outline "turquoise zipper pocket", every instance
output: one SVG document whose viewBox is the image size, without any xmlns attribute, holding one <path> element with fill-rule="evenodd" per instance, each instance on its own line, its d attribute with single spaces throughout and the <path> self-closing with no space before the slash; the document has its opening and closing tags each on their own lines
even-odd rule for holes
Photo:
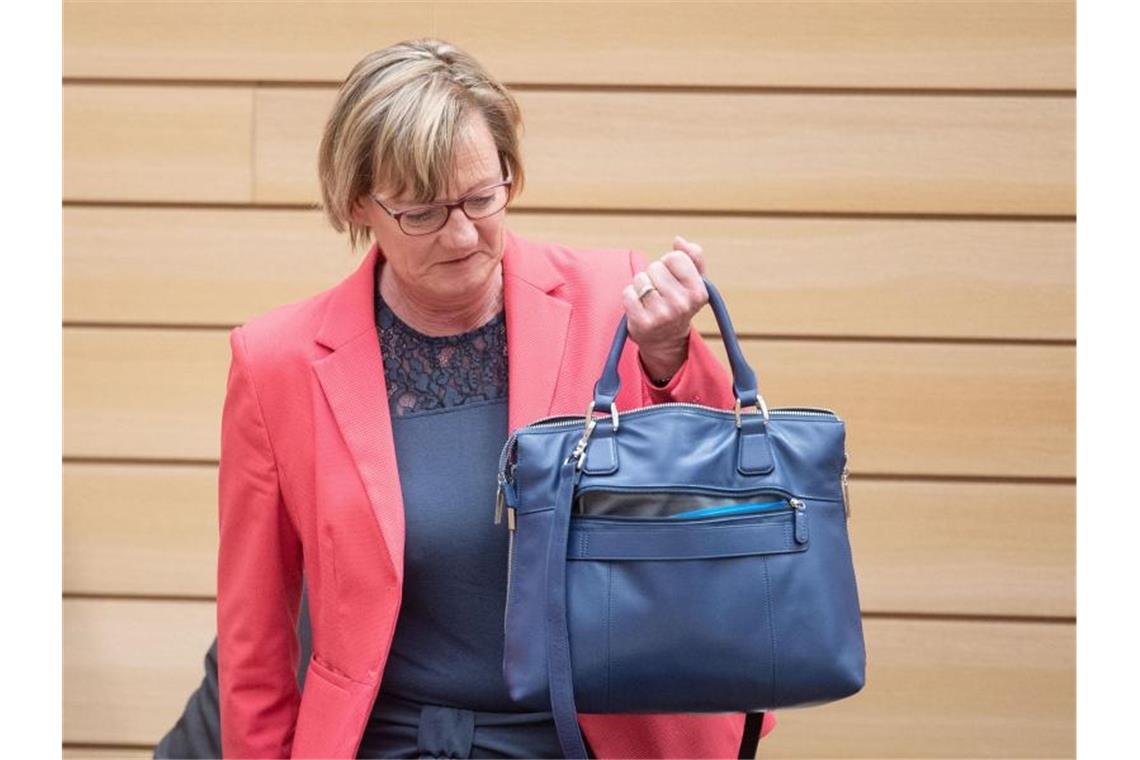
<svg viewBox="0 0 1140 760">
<path fill-rule="evenodd" d="M 709 507 L 669 515 L 666 519 L 699 519 L 715 517 L 745 515 L 766 512 L 788 507 L 788 500 L 753 503 L 737 504 Z"/>
</svg>

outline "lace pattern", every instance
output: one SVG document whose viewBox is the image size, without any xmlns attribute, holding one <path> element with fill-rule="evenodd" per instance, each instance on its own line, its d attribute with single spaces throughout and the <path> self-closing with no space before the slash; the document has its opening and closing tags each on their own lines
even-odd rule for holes
<svg viewBox="0 0 1140 760">
<path fill-rule="evenodd" d="M 376 325 L 379 333 L 391 416 L 399 417 L 473 403 L 501 399 L 507 397 L 507 350 L 505 314 L 502 310 L 486 324 L 464 334 L 447 336 L 426 336 L 400 320 L 381 297 L 378 288 L 374 288 Z"/>
</svg>

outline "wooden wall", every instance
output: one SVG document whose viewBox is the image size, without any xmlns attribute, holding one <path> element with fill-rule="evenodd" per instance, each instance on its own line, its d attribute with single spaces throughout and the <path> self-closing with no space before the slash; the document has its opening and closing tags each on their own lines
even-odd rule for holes
<svg viewBox="0 0 1140 760">
<path fill-rule="evenodd" d="M 64 756 L 143 756 L 172 724 L 201 675 L 201 659 L 214 633 L 215 479 L 230 326 L 339 281 L 358 261 L 315 211 L 317 135 L 340 80 L 363 53 L 409 37 L 437 35 L 467 48 L 516 91 L 524 111 L 529 185 L 508 217 L 521 234 L 573 244 L 637 247 L 656 258 L 678 232 L 703 244 L 771 406 L 816 405 L 838 409 L 849 424 L 853 540 L 868 647 L 868 687 L 837 705 L 781 713 L 779 729 L 761 745 L 763 757 L 1065 757 L 1075 752 L 1075 321 L 1074 317 L 1075 131 L 1074 7 L 1072 2 L 826 2 L 822 3 L 452 3 L 64 2 Z M 716 326 L 705 312 L 699 325 L 712 345 Z"/>
</svg>

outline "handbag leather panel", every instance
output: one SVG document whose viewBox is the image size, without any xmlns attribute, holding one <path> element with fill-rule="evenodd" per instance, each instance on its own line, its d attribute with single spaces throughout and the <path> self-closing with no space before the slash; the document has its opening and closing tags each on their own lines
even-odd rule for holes
<svg viewBox="0 0 1140 760">
<path fill-rule="evenodd" d="M 580 517 L 572 518 L 567 560 L 689 560 L 721 557 L 750 556 L 807 550 L 807 542 L 797 540 L 795 522 L 807 522 L 807 515 L 796 515 L 791 510 L 776 514 L 758 517 L 724 518 L 700 522 L 657 520 L 617 521 Z M 684 572 L 686 568 L 678 568 L 678 572 Z"/>
</svg>

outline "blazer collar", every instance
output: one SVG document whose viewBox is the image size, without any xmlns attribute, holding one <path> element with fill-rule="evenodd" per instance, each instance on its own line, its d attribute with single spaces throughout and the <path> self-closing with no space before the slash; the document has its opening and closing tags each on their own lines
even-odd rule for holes
<svg viewBox="0 0 1140 760">
<path fill-rule="evenodd" d="M 313 367 L 363 482 L 399 580 L 403 579 L 404 517 L 381 354 L 383 350 L 375 325 L 374 268 L 381 253 L 375 243 L 357 269 L 332 291 L 315 340 L 333 352 L 315 361 Z M 508 429 L 512 431 L 540 417 L 549 415 L 562 364 L 573 306 L 555 293 L 565 280 L 542 250 L 505 229 L 502 268 L 508 356 Z"/>
</svg>

